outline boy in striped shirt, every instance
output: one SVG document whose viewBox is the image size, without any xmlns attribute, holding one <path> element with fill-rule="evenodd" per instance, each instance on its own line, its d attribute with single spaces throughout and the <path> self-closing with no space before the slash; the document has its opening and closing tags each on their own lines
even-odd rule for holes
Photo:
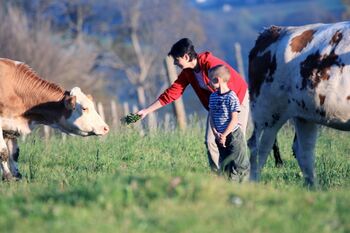
<svg viewBox="0 0 350 233">
<path fill-rule="evenodd" d="M 232 180 L 240 182 L 247 180 L 249 176 L 250 165 L 247 153 L 247 148 L 245 138 L 238 122 L 238 112 L 240 112 L 240 104 L 238 98 L 234 92 L 230 90 L 227 83 L 230 78 L 230 73 L 228 68 L 222 64 L 209 69 L 208 75 L 210 79 L 210 84 L 217 91 L 210 95 L 209 106 L 210 119 L 213 132 L 215 136 L 219 151 L 220 156 L 219 161 L 221 171 L 225 173 Z"/>
</svg>

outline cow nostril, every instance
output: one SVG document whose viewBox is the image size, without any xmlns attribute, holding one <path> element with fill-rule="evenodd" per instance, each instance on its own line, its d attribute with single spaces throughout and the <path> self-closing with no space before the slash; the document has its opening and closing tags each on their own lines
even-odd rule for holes
<svg viewBox="0 0 350 233">
<path fill-rule="evenodd" d="M 109 127 L 107 126 L 106 125 L 103 129 L 105 133 L 109 132 Z"/>
</svg>

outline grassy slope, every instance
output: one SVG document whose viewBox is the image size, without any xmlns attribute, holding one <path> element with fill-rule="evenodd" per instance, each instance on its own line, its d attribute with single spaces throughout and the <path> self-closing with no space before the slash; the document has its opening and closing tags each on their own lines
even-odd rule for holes
<svg viewBox="0 0 350 233">
<path fill-rule="evenodd" d="M 185 133 L 175 132 L 160 132 L 156 135 L 139 136 L 134 130 L 128 129 L 122 133 L 112 134 L 101 140 L 94 138 L 70 138 L 64 143 L 59 139 L 52 139 L 45 145 L 40 139 L 30 138 L 21 145 L 21 168 L 25 176 L 21 182 L 0 183 L 0 232 L 192 232 L 350 232 L 350 198 L 349 194 L 350 180 L 349 140 L 348 134 L 334 131 L 322 130 L 317 149 L 317 170 L 320 184 L 317 190 L 310 191 L 303 187 L 302 177 L 295 161 L 292 157 L 290 148 L 292 132 L 286 127 L 279 136 L 282 153 L 286 162 L 285 167 L 281 169 L 273 168 L 273 161 L 269 160 L 260 184 L 233 184 L 208 172 L 202 132 L 199 128 L 193 128 Z"/>
</svg>

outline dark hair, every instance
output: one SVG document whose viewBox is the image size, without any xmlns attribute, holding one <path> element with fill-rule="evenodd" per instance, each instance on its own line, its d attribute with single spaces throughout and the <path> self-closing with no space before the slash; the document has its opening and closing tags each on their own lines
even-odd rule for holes
<svg viewBox="0 0 350 233">
<path fill-rule="evenodd" d="M 171 55 L 174 59 L 179 57 L 183 57 L 186 54 L 188 54 L 190 58 L 190 61 L 197 58 L 197 54 L 194 49 L 194 46 L 191 40 L 187 38 L 184 38 L 180 40 L 173 45 L 168 55 Z"/>
</svg>

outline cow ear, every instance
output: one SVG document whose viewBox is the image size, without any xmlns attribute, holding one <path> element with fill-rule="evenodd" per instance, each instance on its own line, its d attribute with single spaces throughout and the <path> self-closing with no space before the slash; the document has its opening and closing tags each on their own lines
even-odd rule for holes
<svg viewBox="0 0 350 233">
<path fill-rule="evenodd" d="M 64 106 L 65 104 L 66 109 L 70 110 L 74 110 L 76 105 L 76 96 L 67 96 L 64 101 Z"/>
<path fill-rule="evenodd" d="M 78 87 L 73 87 L 75 88 L 71 89 L 70 94 L 72 96 L 74 96 L 78 94 L 79 93 L 81 93 L 81 89 Z"/>
<path fill-rule="evenodd" d="M 89 100 L 93 101 L 93 96 L 90 94 L 85 95 L 89 98 L 87 99 L 91 99 Z"/>
</svg>

